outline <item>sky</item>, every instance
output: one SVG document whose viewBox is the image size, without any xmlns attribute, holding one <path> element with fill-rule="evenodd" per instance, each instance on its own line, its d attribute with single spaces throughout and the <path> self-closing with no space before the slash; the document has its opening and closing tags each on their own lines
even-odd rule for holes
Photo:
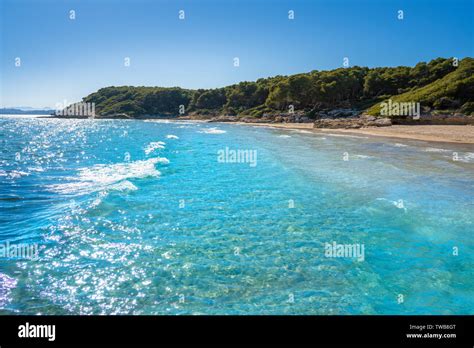
<svg viewBox="0 0 474 348">
<path fill-rule="evenodd" d="M 0 107 L 28 106 L 33 107 L 53 107 L 58 103 L 73 103 L 102 87 L 123 85 L 195 88 L 214 88 L 265 77 L 339 68 L 346 56 L 350 66 L 410 66 L 439 57 L 474 57 L 474 0 L 195 0 L 0 0 Z M 235 57 L 239 58 L 239 67 L 234 66 Z M 294 19 L 289 19 L 289 11 L 294 11 Z M 184 11 L 184 19 L 179 18 L 180 10 Z M 71 19 L 71 10 L 75 11 L 75 19 Z M 399 19 L 399 10 L 403 11 L 403 19 Z M 127 57 L 131 65 L 125 65 Z"/>
</svg>

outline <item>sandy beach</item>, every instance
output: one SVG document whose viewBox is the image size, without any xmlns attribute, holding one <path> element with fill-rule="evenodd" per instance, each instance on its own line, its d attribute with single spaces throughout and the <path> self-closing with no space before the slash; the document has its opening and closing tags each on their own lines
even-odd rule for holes
<svg viewBox="0 0 474 348">
<path fill-rule="evenodd" d="M 417 126 L 405 125 L 396 125 L 388 127 L 380 127 L 353 129 L 331 129 L 313 128 L 313 123 L 245 123 L 235 122 L 238 124 L 257 126 L 261 126 L 290 129 L 302 129 L 315 132 L 326 133 L 343 133 L 396 138 L 419 140 L 435 142 L 457 143 L 468 144 L 474 144 L 474 126 L 454 125 L 421 125 Z"/>
</svg>

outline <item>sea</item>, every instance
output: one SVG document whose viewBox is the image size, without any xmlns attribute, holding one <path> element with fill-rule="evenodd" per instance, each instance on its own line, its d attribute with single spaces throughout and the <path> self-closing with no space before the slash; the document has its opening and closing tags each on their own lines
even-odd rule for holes
<svg viewBox="0 0 474 348">
<path fill-rule="evenodd" d="M 65 315 L 127 314 L 140 315 L 253 315 L 474 314 L 474 146 L 310 131 L 218 123 L 160 120 L 84 120 L 45 118 L 26 116 L 0 116 L 0 314 Z"/>
</svg>

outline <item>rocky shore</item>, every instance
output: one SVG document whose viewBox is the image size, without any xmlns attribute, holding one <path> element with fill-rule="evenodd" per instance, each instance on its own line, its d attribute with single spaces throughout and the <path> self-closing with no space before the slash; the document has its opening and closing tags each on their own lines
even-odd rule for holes
<svg viewBox="0 0 474 348">
<path fill-rule="evenodd" d="M 368 127 L 384 127 L 391 126 L 392 122 L 390 118 L 382 118 L 371 116 L 364 115 L 359 117 L 341 118 L 337 118 L 331 119 L 331 118 L 316 120 L 314 123 L 314 128 L 344 129 L 354 129 Z"/>
<path fill-rule="evenodd" d="M 468 116 L 457 113 L 453 114 L 431 114 L 414 117 L 409 116 L 403 117 L 393 116 L 389 117 L 373 116 L 365 114 L 358 110 L 346 108 L 340 108 L 336 109 L 325 109 L 309 114 L 301 111 L 292 113 L 266 114 L 259 118 L 242 115 L 237 116 L 229 115 L 210 115 L 192 114 L 180 116 L 166 115 L 145 115 L 138 117 L 132 117 L 124 113 L 108 115 L 95 115 L 94 117 L 74 116 L 51 116 L 61 118 L 84 118 L 107 119 L 145 119 L 149 120 L 158 119 L 189 120 L 209 122 L 232 122 L 256 124 L 305 124 L 312 128 L 323 129 L 351 129 L 370 128 L 389 127 L 393 125 L 409 125 L 413 126 L 422 125 L 474 125 L 474 116 Z"/>
</svg>

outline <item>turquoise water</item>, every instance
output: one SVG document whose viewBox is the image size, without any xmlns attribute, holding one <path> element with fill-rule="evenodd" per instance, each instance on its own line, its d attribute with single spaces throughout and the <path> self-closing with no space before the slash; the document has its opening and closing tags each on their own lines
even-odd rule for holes
<svg viewBox="0 0 474 348">
<path fill-rule="evenodd" d="M 0 122 L 0 243 L 20 243 L 39 246 L 38 259 L 0 258 L 0 314 L 20 314 L 474 314 L 474 146 L 345 136 L 222 124 L 94 120 L 64 120 L 3 117 Z M 325 255 L 325 244 L 333 243 L 365 245 L 364 261 L 349 257 L 330 258 Z M 257 151 L 256 163 L 220 163 L 217 152 L 226 149 Z"/>
</svg>

